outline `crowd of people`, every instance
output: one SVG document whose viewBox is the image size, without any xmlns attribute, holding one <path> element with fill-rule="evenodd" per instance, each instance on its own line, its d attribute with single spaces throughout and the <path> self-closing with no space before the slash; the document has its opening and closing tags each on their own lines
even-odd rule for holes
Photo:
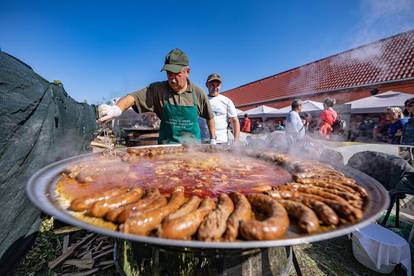
<svg viewBox="0 0 414 276">
<path fill-rule="evenodd" d="M 293 100 L 291 104 L 291 110 L 284 120 L 270 118 L 263 122 L 258 118 L 250 119 L 246 113 L 241 123 L 243 126 L 241 131 L 256 133 L 267 133 L 280 130 L 284 130 L 293 142 L 304 137 L 305 133 L 309 136 L 320 139 L 331 140 L 339 139 L 341 140 L 382 143 L 412 145 L 414 145 L 414 98 L 410 99 L 406 101 L 404 111 L 399 107 L 387 107 L 382 114 L 361 114 L 351 115 L 347 125 L 345 121 L 341 119 L 339 114 L 335 111 L 334 107 L 336 103 L 335 99 L 328 98 L 323 101 L 324 109 L 317 115 L 312 116 L 310 113 L 302 113 L 302 101 L 298 99 Z"/>
<path fill-rule="evenodd" d="M 364 115 L 358 115 L 351 117 L 348 139 L 351 141 L 373 141 L 379 143 L 399 144 L 406 145 L 414 145 L 414 120 L 413 116 L 414 108 L 414 98 L 405 101 L 404 110 L 398 107 L 387 107 L 383 114 L 377 115 L 366 114 Z"/>
</svg>

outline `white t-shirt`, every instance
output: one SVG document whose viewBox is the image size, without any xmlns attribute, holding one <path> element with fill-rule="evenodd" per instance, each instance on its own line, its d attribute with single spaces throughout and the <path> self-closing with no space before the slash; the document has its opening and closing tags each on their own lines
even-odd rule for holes
<svg viewBox="0 0 414 276">
<path fill-rule="evenodd" d="M 286 119 L 286 133 L 294 138 L 294 140 L 303 138 L 305 134 L 305 129 L 302 120 L 299 115 L 298 112 L 291 110 L 293 111 L 290 111 Z"/>
<path fill-rule="evenodd" d="M 209 96 L 209 100 L 214 116 L 215 125 L 216 131 L 217 143 L 227 143 L 228 141 L 227 129 L 228 125 L 228 119 L 230 118 L 237 117 L 237 112 L 235 107 L 233 103 L 230 99 L 223 95 L 219 94 L 218 96 L 212 97 Z M 202 139 L 209 138 L 204 136 L 202 132 Z"/>
</svg>

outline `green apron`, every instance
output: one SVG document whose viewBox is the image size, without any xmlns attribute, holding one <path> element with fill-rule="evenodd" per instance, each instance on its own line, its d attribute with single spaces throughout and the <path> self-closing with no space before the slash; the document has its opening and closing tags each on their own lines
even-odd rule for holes
<svg viewBox="0 0 414 276">
<path fill-rule="evenodd" d="M 160 144 L 165 144 L 182 143 L 186 139 L 192 140 L 198 143 L 200 142 L 200 130 L 198 120 L 198 113 L 197 102 L 193 89 L 192 94 L 194 105 L 192 106 L 183 106 L 170 104 L 167 100 L 164 100 L 164 103 L 161 115 L 161 120 L 159 137 L 158 142 Z"/>
</svg>

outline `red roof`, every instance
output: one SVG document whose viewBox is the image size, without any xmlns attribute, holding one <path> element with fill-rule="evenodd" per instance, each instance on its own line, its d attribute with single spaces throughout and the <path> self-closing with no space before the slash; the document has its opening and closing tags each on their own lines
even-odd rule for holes
<svg viewBox="0 0 414 276">
<path fill-rule="evenodd" d="M 400 34 L 365 45 L 277 74 L 224 92 L 227 97 L 231 98 L 237 107 L 261 103 L 288 97 L 309 96 L 319 93 L 350 88 L 358 86 L 369 85 L 397 80 L 409 79 L 414 77 L 414 30 Z"/>
</svg>

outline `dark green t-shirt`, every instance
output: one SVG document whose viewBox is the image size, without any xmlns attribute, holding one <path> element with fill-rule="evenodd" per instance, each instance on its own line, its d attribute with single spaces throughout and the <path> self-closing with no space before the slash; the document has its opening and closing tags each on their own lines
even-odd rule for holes
<svg viewBox="0 0 414 276">
<path fill-rule="evenodd" d="M 197 100 L 197 105 L 199 116 L 209 120 L 214 116 L 211 109 L 207 95 L 203 90 L 189 81 L 188 82 L 187 90 L 179 94 L 172 90 L 167 81 L 155 82 L 144 88 L 135 92 L 128 94 L 133 97 L 135 101 L 133 108 L 135 111 L 140 113 L 145 112 L 155 112 L 159 118 L 161 118 L 161 114 L 164 103 L 164 101 L 168 101 L 171 105 L 194 106 L 194 101 L 192 95 L 192 91 L 193 89 Z"/>
</svg>

